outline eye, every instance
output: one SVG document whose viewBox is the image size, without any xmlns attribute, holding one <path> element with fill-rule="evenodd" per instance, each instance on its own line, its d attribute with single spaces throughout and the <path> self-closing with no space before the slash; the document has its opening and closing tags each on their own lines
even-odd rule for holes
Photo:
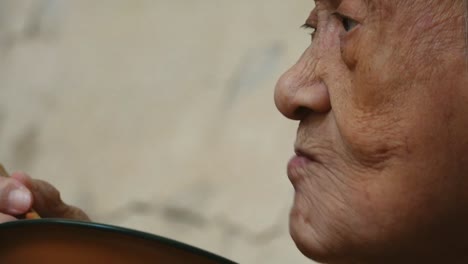
<svg viewBox="0 0 468 264">
<path fill-rule="evenodd" d="M 350 18 L 345 16 L 338 13 L 334 13 L 334 15 L 338 17 L 342 23 L 344 29 L 348 32 L 352 30 L 357 26 L 360 24 L 356 21 Z"/>
<path fill-rule="evenodd" d="M 342 21 L 344 29 L 348 32 L 350 31 L 358 25 L 358 22 L 349 18 L 345 17 L 343 17 Z"/>
<path fill-rule="evenodd" d="M 316 27 L 312 25 L 305 23 L 307 24 L 302 25 L 301 28 L 306 29 L 312 37 L 312 39 L 314 39 L 316 31 Z"/>
</svg>

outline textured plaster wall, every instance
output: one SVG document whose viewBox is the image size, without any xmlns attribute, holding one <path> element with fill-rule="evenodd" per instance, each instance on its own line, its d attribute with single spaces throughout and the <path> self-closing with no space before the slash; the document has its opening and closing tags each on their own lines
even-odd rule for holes
<svg viewBox="0 0 468 264">
<path fill-rule="evenodd" d="M 308 35 L 299 29 L 312 7 L 311 0 L 98 0 L 0 0 L 0 161 L 13 170 L 25 170 L 34 176 L 52 182 L 62 191 L 64 199 L 85 209 L 97 221 L 144 230 L 192 244 L 244 263 L 310 263 L 295 247 L 288 233 L 287 217 L 292 198 L 292 189 L 285 173 L 286 162 L 292 154 L 296 124 L 281 117 L 273 105 L 273 89 L 278 76 L 295 61 L 309 43 Z"/>
</svg>

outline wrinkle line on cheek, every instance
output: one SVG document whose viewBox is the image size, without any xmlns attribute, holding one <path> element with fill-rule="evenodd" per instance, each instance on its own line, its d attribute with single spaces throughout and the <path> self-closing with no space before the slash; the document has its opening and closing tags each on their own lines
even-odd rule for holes
<svg viewBox="0 0 468 264">
<path fill-rule="evenodd" d="M 330 203 L 335 205 L 338 203 L 340 208 L 347 208 L 346 197 L 346 193 L 344 190 L 351 186 L 336 174 L 333 174 L 330 170 L 321 164 L 320 165 L 321 169 L 325 170 L 325 174 L 322 173 L 317 175 L 318 174 L 314 172 L 319 168 L 315 168 L 315 170 L 308 169 L 308 173 L 306 173 L 310 176 L 306 178 L 306 184 L 310 186 L 314 186 L 318 187 L 319 192 L 324 193 L 328 196 L 334 200 Z M 322 203 L 323 203 L 323 196 L 316 195 L 316 199 Z M 340 174 L 344 176 L 346 174 Z M 311 192 L 315 194 L 317 192 Z M 322 199 L 319 198 L 322 197 Z"/>
</svg>

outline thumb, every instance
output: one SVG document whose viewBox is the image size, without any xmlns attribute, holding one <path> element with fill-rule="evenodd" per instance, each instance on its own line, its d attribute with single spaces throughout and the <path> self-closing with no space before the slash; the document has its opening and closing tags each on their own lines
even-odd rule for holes
<svg viewBox="0 0 468 264">
<path fill-rule="evenodd" d="M 60 193 L 56 188 L 47 182 L 40 180 L 33 179 L 24 173 L 13 173 L 11 177 L 23 183 L 31 192 L 34 199 L 33 208 L 42 218 L 62 218 L 89 221 L 89 217 L 80 209 L 76 207 L 68 205 L 62 201 Z"/>
<path fill-rule="evenodd" d="M 33 202 L 33 198 L 31 193 L 25 185 L 14 179 L 1 177 L 0 180 L 0 212 L 6 214 L 17 215 L 22 214 L 29 210 Z"/>
</svg>

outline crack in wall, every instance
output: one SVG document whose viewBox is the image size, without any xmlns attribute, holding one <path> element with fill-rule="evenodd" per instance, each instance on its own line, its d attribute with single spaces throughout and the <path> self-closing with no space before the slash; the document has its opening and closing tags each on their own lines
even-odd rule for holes
<svg viewBox="0 0 468 264">
<path fill-rule="evenodd" d="M 64 5 L 63 1 L 55 0 L 39 0 L 41 1 L 19 2 L 0 2 L 0 30 L 0 48 L 2 48 L 4 52 L 9 50 L 19 43 L 25 41 L 53 36 L 57 35 L 57 31 L 62 22 L 60 18 L 63 16 L 64 10 Z"/>
</svg>

